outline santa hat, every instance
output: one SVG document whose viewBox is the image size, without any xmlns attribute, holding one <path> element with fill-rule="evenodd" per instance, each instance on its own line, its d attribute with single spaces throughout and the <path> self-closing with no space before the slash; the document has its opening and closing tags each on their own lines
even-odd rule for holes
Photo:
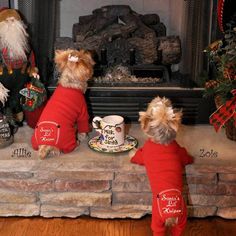
<svg viewBox="0 0 236 236">
<path fill-rule="evenodd" d="M 4 21 L 5 20 L 10 17 L 14 17 L 17 20 L 21 20 L 21 16 L 20 15 L 17 11 L 17 10 L 14 9 L 2 8 L 0 10 L 0 22 Z"/>
</svg>

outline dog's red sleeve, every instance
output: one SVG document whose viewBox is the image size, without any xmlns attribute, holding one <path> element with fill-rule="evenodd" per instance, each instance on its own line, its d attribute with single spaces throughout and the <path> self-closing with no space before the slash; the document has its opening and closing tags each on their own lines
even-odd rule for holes
<svg viewBox="0 0 236 236">
<path fill-rule="evenodd" d="M 141 165 L 144 165 L 143 154 L 143 149 L 141 148 L 139 148 L 136 152 L 134 156 L 132 157 L 130 161 L 133 163 Z"/>
<path fill-rule="evenodd" d="M 88 114 L 86 102 L 84 96 L 82 95 L 80 100 L 81 104 L 80 110 L 80 114 L 77 120 L 77 125 L 79 134 L 80 133 L 86 133 L 90 131 L 89 120 L 89 116 Z"/>
<path fill-rule="evenodd" d="M 185 148 L 181 147 L 180 147 L 178 152 L 179 152 L 181 159 L 183 167 L 184 166 L 190 164 L 194 163 L 193 162 L 193 157 L 189 155 Z"/>
<path fill-rule="evenodd" d="M 78 131 L 80 133 L 86 133 L 90 131 L 90 128 L 88 120 L 81 120 L 80 122 L 79 120 Z"/>
</svg>

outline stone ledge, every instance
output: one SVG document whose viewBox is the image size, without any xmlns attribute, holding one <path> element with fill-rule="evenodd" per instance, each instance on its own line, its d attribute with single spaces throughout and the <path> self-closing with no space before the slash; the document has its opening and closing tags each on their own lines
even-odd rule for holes
<svg viewBox="0 0 236 236">
<path fill-rule="evenodd" d="M 100 218 L 139 218 L 147 214 L 151 214 L 151 195 L 150 188 L 144 167 L 129 163 L 128 153 L 116 154 L 106 154 L 95 152 L 88 148 L 87 142 L 84 142 L 72 153 L 42 160 L 38 159 L 37 154 L 31 147 L 30 138 L 33 130 L 24 125 L 15 136 L 15 142 L 10 146 L 1 150 L 0 163 L 0 216 L 32 216 L 55 217 L 77 217 L 81 215 L 88 215 Z M 183 126 L 177 138 L 178 142 L 187 148 L 195 159 L 195 164 L 187 166 L 183 174 L 184 182 L 184 195 L 188 205 L 188 215 L 194 217 L 219 216 L 229 219 L 236 219 L 236 203 L 235 199 L 236 193 L 236 160 L 234 151 L 236 143 L 227 139 L 223 131 L 216 134 L 211 126 L 205 125 L 198 125 L 194 126 Z M 134 124 L 127 126 L 129 134 L 137 138 L 141 147 L 146 137 L 143 137 L 138 125 Z M 90 133 L 91 138 L 95 133 Z"/>
</svg>

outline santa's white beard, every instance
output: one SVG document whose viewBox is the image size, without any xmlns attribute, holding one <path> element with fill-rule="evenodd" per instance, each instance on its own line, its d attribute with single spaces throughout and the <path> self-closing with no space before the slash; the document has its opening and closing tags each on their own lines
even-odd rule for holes
<svg viewBox="0 0 236 236">
<path fill-rule="evenodd" d="M 26 60 L 27 58 L 26 53 L 27 53 L 29 49 L 28 40 L 28 35 L 25 29 L 25 26 L 23 22 L 17 20 L 9 21 L 5 20 L 5 21 L 0 22 L 0 44 L 1 48 L 7 48 L 10 58 L 15 59 L 21 59 Z"/>
</svg>

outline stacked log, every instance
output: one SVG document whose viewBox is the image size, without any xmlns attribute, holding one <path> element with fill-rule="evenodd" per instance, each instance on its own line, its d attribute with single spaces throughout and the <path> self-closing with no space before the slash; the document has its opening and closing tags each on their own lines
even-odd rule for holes
<svg viewBox="0 0 236 236">
<path fill-rule="evenodd" d="M 161 51 L 162 59 L 162 64 L 167 65 L 172 64 L 176 64 L 180 62 L 181 56 L 181 45 L 180 38 L 177 36 L 170 36 L 166 37 L 159 37 L 157 41 L 158 41 L 158 51 Z"/>
<path fill-rule="evenodd" d="M 180 41 L 178 37 L 166 37 L 166 28 L 157 14 L 150 14 L 142 15 L 135 12 L 127 5 L 110 5 L 93 10 L 92 15 L 82 16 L 79 17 L 79 22 L 73 25 L 73 39 L 75 48 L 81 48 L 93 51 L 97 54 L 97 56 L 101 61 L 101 50 L 106 49 L 108 63 L 113 65 L 118 63 L 125 64 L 130 63 L 130 51 L 135 52 L 135 64 L 151 64 L 156 62 L 161 59 L 157 56 L 162 53 L 163 64 L 172 64 L 180 62 L 181 52 Z M 171 50 L 172 45 L 174 49 L 171 53 Z"/>
</svg>

